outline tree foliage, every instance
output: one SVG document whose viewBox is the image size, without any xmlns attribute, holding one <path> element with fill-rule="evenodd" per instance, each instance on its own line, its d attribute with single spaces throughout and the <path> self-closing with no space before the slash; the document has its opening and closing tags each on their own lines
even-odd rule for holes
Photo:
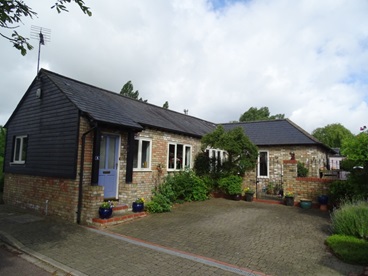
<svg viewBox="0 0 368 276">
<path fill-rule="evenodd" d="M 240 122 L 253 121 L 267 120 L 284 119 L 285 115 L 283 114 L 276 114 L 271 116 L 269 111 L 268 107 L 263 107 L 259 108 L 259 109 L 255 107 L 252 107 L 250 108 L 240 116 L 239 120 Z"/>
<path fill-rule="evenodd" d="M 343 140 L 351 138 L 355 136 L 347 129 L 342 125 L 338 123 L 334 123 L 336 124 L 330 124 L 324 127 L 315 129 L 312 133 L 312 135 L 324 144 L 332 148 L 341 148 Z"/>
<path fill-rule="evenodd" d="M 341 153 L 349 159 L 352 160 L 359 162 L 363 165 L 364 163 L 368 163 L 368 133 L 366 132 L 362 132 L 357 135 L 343 140 L 342 144 Z"/>
<path fill-rule="evenodd" d="M 33 20 L 33 17 L 37 16 L 37 12 L 33 11 L 31 7 L 27 5 L 24 1 L 20 0 L 0 0 L 0 28 L 5 29 L 12 30 L 12 35 L 6 35 L 1 31 L 0 36 L 12 43 L 15 48 L 21 51 L 21 54 L 24 55 L 27 53 L 27 49 L 30 50 L 34 47 L 28 42 L 29 39 L 19 34 L 15 29 L 19 27 L 19 25 L 24 17 L 29 17 Z M 89 7 L 85 6 L 84 1 L 82 0 L 57 0 L 53 6 L 51 6 L 51 9 L 55 8 L 59 14 L 61 11 L 68 11 L 65 4 L 75 2 L 85 14 L 91 16 L 92 14 Z"/>
<path fill-rule="evenodd" d="M 122 88 L 120 92 L 120 95 L 126 96 L 130 98 L 138 100 L 138 97 L 140 101 L 148 102 L 146 101 L 148 100 L 144 100 L 141 98 L 139 98 L 139 92 L 138 90 L 134 91 L 134 88 L 132 82 L 129 80 Z"/>
<path fill-rule="evenodd" d="M 361 196 L 366 199 L 368 199 L 368 145 L 368 132 L 361 132 L 361 133 L 351 138 L 348 138 L 343 141 L 341 150 L 342 154 L 346 156 L 348 160 L 352 160 L 355 164 L 354 168 L 351 172 L 349 179 L 354 185 L 354 188 L 356 192 L 356 195 Z"/>
<path fill-rule="evenodd" d="M 258 154 L 258 150 L 257 148 L 244 133 L 243 129 L 240 127 L 238 127 L 226 132 L 222 126 L 218 126 L 213 132 L 206 135 L 202 137 L 202 148 L 204 149 L 208 147 L 221 149 L 226 151 L 228 156 L 227 160 L 222 164 L 222 169 L 225 174 L 233 174 L 243 176 L 245 172 L 255 167 Z"/>
<path fill-rule="evenodd" d="M 1 126 L 0 127 L 0 158 L 5 156 L 4 155 L 5 145 L 6 133 L 5 129 Z M 1 167 L 0 170 L 2 169 Z"/>
<path fill-rule="evenodd" d="M 163 108 L 168 109 L 169 108 L 169 104 L 167 100 L 163 105 Z"/>
</svg>

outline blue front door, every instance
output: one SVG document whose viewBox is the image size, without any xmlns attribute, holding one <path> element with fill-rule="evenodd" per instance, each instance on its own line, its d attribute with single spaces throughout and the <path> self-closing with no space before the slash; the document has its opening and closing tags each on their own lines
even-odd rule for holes
<svg viewBox="0 0 368 276">
<path fill-rule="evenodd" d="M 119 147 L 119 136 L 103 134 L 101 138 L 100 155 L 99 176 L 99 180 L 98 184 L 101 186 L 104 186 L 104 198 L 117 198 L 117 193 L 118 181 L 117 183 L 118 175 L 118 163 L 119 157 L 118 159 Z"/>
</svg>

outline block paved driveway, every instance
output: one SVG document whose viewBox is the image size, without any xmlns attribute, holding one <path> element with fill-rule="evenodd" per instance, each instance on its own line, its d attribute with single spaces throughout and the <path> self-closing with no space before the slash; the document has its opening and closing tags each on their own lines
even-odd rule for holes
<svg viewBox="0 0 368 276">
<path fill-rule="evenodd" d="M 117 226 L 111 227 L 107 230 L 171 248 L 184 251 L 267 274 L 274 275 L 347 275 L 351 272 L 361 272 L 363 267 L 350 265 L 340 261 L 330 253 L 324 243 L 325 239 L 330 235 L 330 228 L 329 213 L 314 209 L 305 210 L 300 208 L 254 202 L 234 201 L 223 199 L 213 199 L 203 202 L 195 202 L 178 205 L 169 213 L 157 214 L 151 214 L 144 218 Z"/>
</svg>

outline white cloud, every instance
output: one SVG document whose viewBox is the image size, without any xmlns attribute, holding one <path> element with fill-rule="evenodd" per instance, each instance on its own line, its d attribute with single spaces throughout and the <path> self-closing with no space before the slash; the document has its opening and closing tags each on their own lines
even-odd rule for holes
<svg viewBox="0 0 368 276">
<path fill-rule="evenodd" d="M 91 1 L 93 16 L 89 18 L 71 5 L 70 12 L 58 15 L 41 1 L 33 4 L 40 17 L 32 21 L 26 21 L 22 31 L 28 35 L 31 24 L 52 29 L 51 43 L 42 48 L 41 65 L 55 72 L 117 92 L 130 79 L 142 97 L 152 103 L 161 106 L 167 100 L 171 109 L 181 112 L 185 109 L 190 109 L 188 114 L 215 122 L 226 122 L 239 119 L 240 115 L 251 107 L 268 106 L 272 114 L 282 113 L 308 131 L 332 123 L 340 123 L 356 134 L 368 117 L 367 94 L 368 31 L 366 27 L 368 23 L 365 12 L 368 7 L 367 1 L 301 1 L 283 0 L 233 1 L 227 1 L 228 5 L 214 11 L 210 4 L 203 0 L 149 1 L 110 0 L 108 4 L 98 1 Z M 0 70 L 4 80 L 0 93 L 0 124 L 4 124 L 31 82 L 36 70 L 37 48 L 24 58 L 5 41 L 0 39 L 2 60 Z"/>
</svg>

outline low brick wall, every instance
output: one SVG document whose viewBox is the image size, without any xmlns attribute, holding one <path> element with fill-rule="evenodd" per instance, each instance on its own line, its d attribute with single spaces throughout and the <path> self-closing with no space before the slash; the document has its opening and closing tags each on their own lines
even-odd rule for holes
<svg viewBox="0 0 368 276">
<path fill-rule="evenodd" d="M 76 209 L 78 198 L 78 181 L 67 179 L 57 179 L 53 178 L 14 174 L 5 173 L 4 199 L 4 203 L 24 209 L 29 209 L 38 212 L 39 214 L 57 216 L 71 222 L 76 222 Z"/>
<path fill-rule="evenodd" d="M 42 215 L 53 216 L 59 217 L 74 224 L 77 220 L 78 197 L 79 189 L 79 180 L 63 179 L 57 179 L 53 178 L 14 174 L 5 174 L 4 200 L 5 204 L 34 211 Z M 98 217 L 98 212 L 99 206 L 104 200 L 104 191 L 102 186 L 97 186 L 83 185 L 83 193 L 81 219 L 81 224 L 92 223 L 93 218 Z"/>
<path fill-rule="evenodd" d="M 283 185 L 284 189 L 284 193 L 289 192 L 293 192 L 296 196 L 295 201 L 298 202 L 303 198 L 307 198 L 312 200 L 314 202 L 318 202 L 318 196 L 324 194 L 328 193 L 330 183 L 334 181 L 333 179 L 323 179 L 315 177 L 297 177 L 297 160 L 284 160 L 284 181 Z"/>
</svg>

